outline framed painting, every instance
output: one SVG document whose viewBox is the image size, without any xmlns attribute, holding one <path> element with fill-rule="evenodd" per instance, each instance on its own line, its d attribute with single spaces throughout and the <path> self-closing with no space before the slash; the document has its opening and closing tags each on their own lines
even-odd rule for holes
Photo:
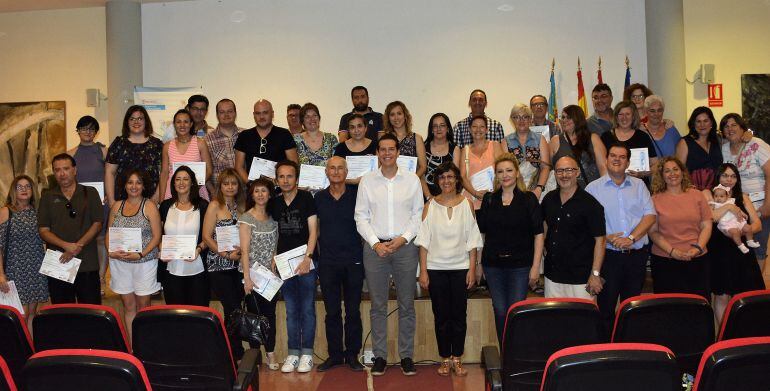
<svg viewBox="0 0 770 391">
<path fill-rule="evenodd" d="M 768 142 L 770 135 L 770 74 L 744 74 L 741 76 L 742 92 L 742 116 L 747 121 L 749 126 L 754 132 L 754 134 Z"/>
</svg>

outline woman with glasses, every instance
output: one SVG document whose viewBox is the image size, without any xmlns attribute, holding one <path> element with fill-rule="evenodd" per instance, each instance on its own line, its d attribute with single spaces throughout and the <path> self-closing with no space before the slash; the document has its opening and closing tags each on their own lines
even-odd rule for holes
<svg viewBox="0 0 770 391">
<path fill-rule="evenodd" d="M 584 113 L 580 107 L 575 105 L 568 105 L 562 111 L 560 124 L 562 130 L 561 134 L 552 137 L 550 143 L 551 161 L 554 162 L 567 155 L 572 156 L 578 163 L 580 168 L 580 175 L 577 179 L 580 187 L 585 188 L 588 183 L 606 174 L 606 150 L 599 136 L 590 132 L 588 128 Z"/>
<path fill-rule="evenodd" d="M 31 328 L 38 304 L 46 302 L 49 296 L 46 276 L 39 272 L 45 253 L 44 244 L 39 234 L 37 212 L 35 205 L 34 184 L 31 178 L 25 175 L 19 175 L 11 182 L 5 205 L 0 210 L 0 292 L 9 293 L 9 282 L 14 281 L 23 308 L 28 327 Z"/>
<path fill-rule="evenodd" d="M 644 128 L 651 137 L 659 159 L 666 156 L 671 156 L 675 154 L 677 144 L 681 138 L 678 130 L 672 121 L 664 118 L 665 104 L 662 98 L 656 95 L 651 95 L 644 99 L 644 108 L 647 114 L 648 119 Z"/>
<path fill-rule="evenodd" d="M 424 196 L 430 198 L 436 196 L 441 193 L 441 189 L 435 175 L 435 170 L 444 163 L 451 162 L 456 166 L 459 166 L 459 150 L 453 142 L 453 132 L 451 127 L 451 123 L 447 115 L 443 113 L 436 113 L 429 120 L 427 136 L 425 143 L 426 165 L 427 163 L 426 173 L 422 182 Z M 462 185 L 461 178 L 458 178 L 460 184 Z"/>
<path fill-rule="evenodd" d="M 646 98 L 654 94 L 646 85 L 639 83 L 633 83 L 623 91 L 623 100 L 632 101 L 636 107 L 640 117 L 640 124 L 645 124 L 648 122 L 646 108 L 644 104 Z"/>
<path fill-rule="evenodd" d="M 112 206 L 118 198 L 117 194 L 122 192 L 127 179 L 126 172 L 132 169 L 137 169 L 147 173 L 148 182 L 144 184 L 151 200 L 158 204 L 159 200 L 158 181 L 159 183 L 163 146 L 163 142 L 153 135 L 153 127 L 146 109 L 138 104 L 128 108 L 123 121 L 122 134 L 113 141 L 108 150 L 105 168 L 104 186 L 108 205 Z"/>
<path fill-rule="evenodd" d="M 510 119 L 516 131 L 508 135 L 503 141 L 505 150 L 515 155 L 518 160 L 518 166 L 528 190 L 532 191 L 536 198 L 541 199 L 545 192 L 551 169 L 551 162 L 548 142 L 541 134 L 530 131 L 530 127 L 532 123 L 532 111 L 527 104 L 518 103 L 513 106 L 510 115 Z"/>
<path fill-rule="evenodd" d="M 161 199 L 166 200 L 172 198 L 172 185 L 170 174 L 174 172 L 174 164 L 179 163 L 179 164 L 205 162 L 205 176 L 210 177 L 212 170 L 212 162 L 207 145 L 202 138 L 195 135 L 192 114 L 184 108 L 176 112 L 173 118 L 173 125 L 176 135 L 174 139 L 170 140 L 164 144 L 162 154 L 162 160 L 159 185 L 160 189 Z M 209 195 L 205 186 L 200 186 L 198 190 L 200 197 L 207 201 L 209 200 Z"/>
</svg>

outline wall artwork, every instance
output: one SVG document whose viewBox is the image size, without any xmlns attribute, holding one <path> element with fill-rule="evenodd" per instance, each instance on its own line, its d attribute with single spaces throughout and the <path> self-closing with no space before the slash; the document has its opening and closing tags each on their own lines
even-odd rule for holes
<svg viewBox="0 0 770 391">
<path fill-rule="evenodd" d="M 744 74 L 741 76 L 742 88 L 742 116 L 747 121 L 749 126 L 754 132 L 754 134 L 766 141 L 770 140 L 770 74 Z"/>
<path fill-rule="evenodd" d="M 42 190 L 48 188 L 53 180 L 51 162 L 53 156 L 66 151 L 65 114 L 65 101 L 43 101 L 41 102 L 28 102 L 0 103 L 0 200 L 3 205 L 8 192 L 10 184 L 16 175 L 26 174 L 34 180 L 37 186 L 36 196 L 38 200 Z"/>
</svg>

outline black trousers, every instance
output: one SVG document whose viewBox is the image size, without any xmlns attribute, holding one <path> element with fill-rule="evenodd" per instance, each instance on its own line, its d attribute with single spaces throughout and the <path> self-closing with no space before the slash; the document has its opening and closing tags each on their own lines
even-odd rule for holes
<svg viewBox="0 0 770 391">
<path fill-rule="evenodd" d="M 208 272 L 208 277 L 212 289 L 222 304 L 224 315 L 225 326 L 229 325 L 231 314 L 235 309 L 240 307 L 244 297 L 244 290 L 242 281 L 243 277 L 241 273 L 236 269 L 228 269 L 230 270 Z M 229 335 L 231 347 L 234 358 L 238 360 L 243 356 L 244 351 L 241 340 L 236 336 Z"/>
<path fill-rule="evenodd" d="M 363 263 L 357 264 L 336 265 L 320 263 L 318 269 L 319 278 L 326 312 L 325 321 L 329 359 L 340 359 L 357 357 L 362 347 L 362 324 L 360 311 L 361 295 L 364 277 L 364 270 Z M 343 341 L 342 303 L 343 299 L 345 311 L 344 332 L 344 350 Z"/>
<path fill-rule="evenodd" d="M 435 331 L 439 354 L 442 358 L 457 357 L 462 356 L 464 352 L 464 345 L 467 327 L 467 301 L 466 282 L 467 269 L 459 270 L 432 270 L 428 269 L 429 291 L 434 317 Z"/>
<path fill-rule="evenodd" d="M 709 253 L 688 261 L 681 261 L 670 258 L 651 255 L 651 264 L 653 283 L 653 289 L 654 293 L 687 293 L 699 295 L 710 301 L 710 264 Z"/>
<path fill-rule="evenodd" d="M 278 295 L 275 295 L 272 301 L 267 300 L 257 293 L 253 293 L 245 298 L 247 310 L 252 313 L 258 313 L 263 315 L 268 319 L 269 328 L 264 343 L 265 353 L 274 352 L 276 341 L 276 306 Z M 251 346 L 252 348 L 256 348 L 256 346 Z"/>
<path fill-rule="evenodd" d="M 618 302 L 640 294 L 644 283 L 646 272 L 646 262 L 650 252 L 645 248 L 625 253 L 607 249 L 601 269 L 601 274 L 605 281 L 602 289 L 597 298 L 597 303 L 600 311 L 607 335 L 612 332 L 616 309 Z"/>
<path fill-rule="evenodd" d="M 73 284 L 49 277 L 48 282 L 49 292 L 52 304 L 78 303 L 83 304 L 101 304 L 100 279 L 98 270 L 89 272 L 78 272 Z"/>
<path fill-rule="evenodd" d="M 198 274 L 190 276 L 179 276 L 173 275 L 164 270 L 163 287 L 164 296 L 166 304 L 192 305 L 209 307 L 210 295 L 210 291 L 206 272 L 202 272 Z"/>
</svg>

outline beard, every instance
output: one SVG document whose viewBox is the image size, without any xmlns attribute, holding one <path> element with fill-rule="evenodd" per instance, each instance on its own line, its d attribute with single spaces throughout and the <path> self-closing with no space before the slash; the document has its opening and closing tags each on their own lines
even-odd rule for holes
<svg viewBox="0 0 770 391">
<path fill-rule="evenodd" d="M 368 108 L 368 103 L 364 104 L 359 104 L 354 106 L 354 111 L 358 112 L 362 112 L 367 110 Z"/>
</svg>

